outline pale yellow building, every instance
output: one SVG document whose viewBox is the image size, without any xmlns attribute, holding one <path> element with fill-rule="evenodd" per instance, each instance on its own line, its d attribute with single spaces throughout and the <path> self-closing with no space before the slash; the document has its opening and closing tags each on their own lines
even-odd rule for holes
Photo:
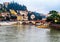
<svg viewBox="0 0 60 42">
<path fill-rule="evenodd" d="M 23 19 L 23 17 L 21 16 L 17 16 L 17 20 L 20 21 L 24 20 Z"/>
<path fill-rule="evenodd" d="M 20 11 L 20 15 L 24 17 L 23 18 L 23 20 L 28 20 L 28 16 L 26 15 L 28 15 L 28 11 Z M 24 15 L 25 16 L 23 16 L 23 15 Z"/>
<path fill-rule="evenodd" d="M 22 15 L 26 15 L 27 17 L 28 11 L 20 11 L 21 16 Z"/>
</svg>

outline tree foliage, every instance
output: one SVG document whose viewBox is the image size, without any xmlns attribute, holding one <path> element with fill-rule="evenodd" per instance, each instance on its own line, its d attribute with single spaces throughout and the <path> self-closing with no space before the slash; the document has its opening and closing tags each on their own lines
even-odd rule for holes
<svg viewBox="0 0 60 42">
<path fill-rule="evenodd" d="M 50 14 L 58 14 L 58 12 L 54 10 L 53 10 L 48 13 Z"/>
<path fill-rule="evenodd" d="M 28 20 L 32 20 L 31 17 L 32 14 L 36 16 L 35 17 L 33 20 L 41 20 L 42 19 L 42 15 L 41 17 L 40 14 L 36 12 L 31 12 L 33 13 L 28 13 Z"/>
<path fill-rule="evenodd" d="M 13 2 L 12 2 L 8 4 L 7 9 L 8 10 L 12 9 L 16 11 L 19 10 L 27 10 L 27 7 L 25 5 L 21 5 L 17 3 Z"/>
<path fill-rule="evenodd" d="M 48 12 L 52 15 L 48 17 L 47 16 L 47 21 L 49 21 L 55 23 L 55 20 L 57 20 L 57 23 L 60 23 L 60 16 L 57 11 L 53 10 L 55 11 L 51 10 L 53 11 Z"/>
</svg>

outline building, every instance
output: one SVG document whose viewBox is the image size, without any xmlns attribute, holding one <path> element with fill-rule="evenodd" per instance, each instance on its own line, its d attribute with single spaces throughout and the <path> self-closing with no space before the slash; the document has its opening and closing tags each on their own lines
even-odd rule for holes
<svg viewBox="0 0 60 42">
<path fill-rule="evenodd" d="M 23 19 L 23 17 L 21 16 L 17 16 L 17 20 L 20 21 L 24 20 Z"/>
<path fill-rule="evenodd" d="M 3 3 L 6 8 L 7 8 L 7 7 L 9 3 L 10 2 L 5 2 Z"/>
<path fill-rule="evenodd" d="M 28 12 L 29 11 L 20 11 L 20 14 L 23 15 L 27 16 Z"/>
<path fill-rule="evenodd" d="M 30 16 L 32 20 L 35 18 L 35 15 L 33 14 Z"/>
<path fill-rule="evenodd" d="M 0 9 L 2 9 L 2 4 L 0 4 Z"/>
<path fill-rule="evenodd" d="M 10 14 L 8 12 L 4 12 L 0 14 L 3 16 L 7 16 L 7 14 Z"/>
<path fill-rule="evenodd" d="M 28 15 L 28 11 L 20 11 L 20 14 L 23 18 L 23 20 L 28 20 L 28 16 L 26 15 Z"/>
</svg>

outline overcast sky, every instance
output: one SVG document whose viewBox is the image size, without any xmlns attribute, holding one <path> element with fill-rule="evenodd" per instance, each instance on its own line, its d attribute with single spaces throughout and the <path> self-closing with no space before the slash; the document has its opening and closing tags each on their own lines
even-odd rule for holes
<svg viewBox="0 0 60 42">
<path fill-rule="evenodd" d="M 30 11 L 35 11 L 41 13 L 47 13 L 51 10 L 55 10 L 60 12 L 60 0 L 0 0 L 0 3 L 7 2 L 12 2 L 13 1 L 23 5 L 27 6 L 27 9 Z"/>
</svg>

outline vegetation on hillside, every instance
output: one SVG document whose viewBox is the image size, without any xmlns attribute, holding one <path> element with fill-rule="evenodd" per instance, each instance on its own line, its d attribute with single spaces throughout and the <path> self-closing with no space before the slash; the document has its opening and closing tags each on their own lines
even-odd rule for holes
<svg viewBox="0 0 60 42">
<path fill-rule="evenodd" d="M 11 11 L 14 13 L 16 12 L 17 14 L 17 11 L 21 11 L 20 10 L 24 11 L 28 11 L 27 8 L 25 5 L 21 5 L 15 2 L 11 2 L 9 3 L 8 4 L 6 8 L 5 4 L 2 4 L 2 8 L 0 9 L 0 13 L 7 12 L 9 12 L 10 14 L 11 19 L 12 18 L 17 17 L 15 15 L 11 14 L 10 9 L 11 10 L 14 10 L 15 12 Z M 33 20 L 40 20 L 42 19 L 42 16 L 40 16 L 40 13 L 34 12 L 30 13 L 28 12 L 28 20 L 32 20 L 31 18 L 32 13 L 35 17 Z"/>
<path fill-rule="evenodd" d="M 47 21 L 50 22 L 58 24 L 60 24 L 60 16 L 57 11 L 53 10 L 48 13 L 52 15 L 51 16 L 47 17 Z"/>
<path fill-rule="evenodd" d="M 27 7 L 25 5 L 21 5 L 17 3 L 13 2 L 12 2 L 8 4 L 7 9 L 8 10 L 12 9 L 16 11 L 19 10 L 23 10 L 23 11 L 27 10 Z"/>
<path fill-rule="evenodd" d="M 28 19 L 31 20 L 32 20 L 31 18 L 32 13 L 35 17 L 33 20 L 40 20 L 42 19 L 42 16 L 40 16 L 40 13 L 34 12 L 30 13 L 28 13 Z"/>
</svg>

